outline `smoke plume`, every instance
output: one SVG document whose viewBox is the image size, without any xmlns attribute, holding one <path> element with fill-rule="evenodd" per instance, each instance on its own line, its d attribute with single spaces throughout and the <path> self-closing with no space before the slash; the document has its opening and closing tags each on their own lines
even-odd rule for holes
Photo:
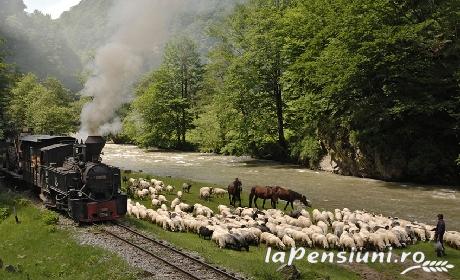
<svg viewBox="0 0 460 280">
<path fill-rule="evenodd" d="M 92 97 L 92 101 L 85 105 L 81 113 L 81 126 L 79 136 L 88 135 L 116 133 L 121 127 L 120 119 L 116 117 L 116 111 L 125 103 L 129 102 L 132 98 L 131 94 L 133 83 L 137 81 L 143 70 L 145 57 L 151 56 L 158 51 L 167 39 L 170 21 L 182 11 L 185 7 L 186 0 L 117 0 L 110 14 L 109 22 L 117 30 L 105 45 L 99 48 L 96 52 L 94 62 L 90 67 L 91 75 L 84 86 L 83 95 Z"/>
<path fill-rule="evenodd" d="M 174 21 L 178 22 L 179 18 L 186 14 L 193 15 L 211 13 L 222 9 L 228 10 L 236 3 L 243 0 L 117 0 L 109 14 L 109 30 L 117 30 L 110 38 L 107 43 L 97 50 L 94 61 L 90 66 L 91 75 L 87 81 L 83 90 L 83 95 L 92 97 L 92 101 L 84 106 L 81 113 L 81 125 L 78 137 L 84 139 L 89 135 L 104 135 L 117 133 L 121 128 L 121 121 L 116 115 L 117 110 L 132 99 L 132 86 L 146 69 L 145 63 L 161 56 L 159 52 L 170 36 L 170 31 L 177 33 L 188 32 L 187 28 L 180 30 L 174 30 Z M 185 27 L 178 24 L 180 29 Z"/>
</svg>

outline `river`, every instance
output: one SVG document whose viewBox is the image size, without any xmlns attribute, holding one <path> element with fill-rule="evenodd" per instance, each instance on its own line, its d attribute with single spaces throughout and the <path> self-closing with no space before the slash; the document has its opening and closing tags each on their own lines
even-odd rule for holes
<svg viewBox="0 0 460 280">
<path fill-rule="evenodd" d="M 363 209 L 388 216 L 398 217 L 432 224 L 436 224 L 436 214 L 443 213 L 446 221 L 447 230 L 460 230 L 460 199 L 459 188 L 387 182 L 378 180 L 337 175 L 332 173 L 309 170 L 293 164 L 285 164 L 273 161 L 254 159 L 250 157 L 239 157 L 210 154 L 185 152 L 153 151 L 146 151 L 131 145 L 107 144 L 104 149 L 103 162 L 125 169 L 129 169 L 135 171 L 139 170 L 160 176 L 169 176 L 218 184 L 225 186 L 236 177 L 241 179 L 245 188 L 255 185 L 278 185 L 287 187 L 304 194 L 311 200 L 315 208 L 332 210 L 338 208 Z M 243 203 L 247 205 L 248 199 L 243 197 Z"/>
</svg>

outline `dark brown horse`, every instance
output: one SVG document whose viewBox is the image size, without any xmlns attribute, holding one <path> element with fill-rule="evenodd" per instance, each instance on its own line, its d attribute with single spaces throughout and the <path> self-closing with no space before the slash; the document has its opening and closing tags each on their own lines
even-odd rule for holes
<svg viewBox="0 0 460 280">
<path fill-rule="evenodd" d="M 291 190 L 277 186 L 275 187 L 276 193 L 276 198 L 282 200 L 287 201 L 287 203 L 285 207 L 284 208 L 285 211 L 289 204 L 291 204 L 291 208 L 294 209 L 293 205 L 293 201 L 298 200 L 300 200 L 304 205 L 308 207 L 312 207 L 311 203 L 306 197 L 306 196 Z"/>
<path fill-rule="evenodd" d="M 263 199 L 263 203 L 262 207 L 263 209 L 267 198 L 268 199 L 270 199 L 272 208 L 276 208 L 277 197 L 276 194 L 276 190 L 274 187 L 268 186 L 264 187 L 260 186 L 255 186 L 251 188 L 251 191 L 249 197 L 249 207 L 252 207 L 252 203 L 254 200 L 255 207 L 258 208 L 256 201 L 259 198 Z"/>
<path fill-rule="evenodd" d="M 228 185 L 228 189 L 227 187 L 229 197 L 230 205 L 235 206 L 237 200 L 238 202 L 239 200 L 239 205 L 241 208 L 241 200 L 242 182 L 237 178 L 235 178 L 235 179 L 232 183 Z"/>
</svg>

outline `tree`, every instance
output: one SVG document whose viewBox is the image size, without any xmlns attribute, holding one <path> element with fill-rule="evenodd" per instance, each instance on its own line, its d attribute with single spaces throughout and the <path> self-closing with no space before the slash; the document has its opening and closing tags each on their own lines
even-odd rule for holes
<svg viewBox="0 0 460 280">
<path fill-rule="evenodd" d="M 35 75 L 29 73 L 18 80 L 11 90 L 8 106 L 9 119 L 13 122 L 16 129 L 29 128 L 35 133 L 52 133 L 63 134 L 75 131 L 78 125 L 78 119 L 79 115 L 76 108 L 79 103 L 73 100 L 70 91 L 64 88 L 60 82 L 53 78 L 49 78 L 43 82 L 40 82 Z"/>
<path fill-rule="evenodd" d="M 14 73 L 12 70 L 11 66 L 5 63 L 2 50 L 3 41 L 0 37 L 0 139 L 3 139 L 5 136 L 5 131 L 8 130 L 6 108 L 8 100 L 8 94 L 12 83 L 14 78 Z"/>
<path fill-rule="evenodd" d="M 154 71 L 148 79 L 139 85 L 138 92 L 138 97 L 134 102 L 134 107 L 140 114 L 144 121 L 144 127 L 148 132 L 141 142 L 145 145 L 157 145 L 171 147 L 185 147 L 186 143 L 186 135 L 188 130 L 193 127 L 193 121 L 195 117 L 193 110 L 197 98 L 196 94 L 200 88 L 202 73 L 202 67 L 196 45 L 189 39 L 185 37 L 180 37 L 170 42 L 166 45 L 162 64 L 158 70 Z"/>
<path fill-rule="evenodd" d="M 459 107 L 459 58 L 458 24 L 457 20 L 458 1 L 425 2 L 377 1 L 352 2 L 339 0 L 332 3 L 318 0 L 299 4 L 285 16 L 285 34 L 289 34 L 285 51 L 292 62 L 283 77 L 284 84 L 293 100 L 293 119 L 305 119 L 304 123 L 298 122 L 298 131 L 303 131 L 305 136 L 298 139 L 313 137 L 317 139 L 338 164 L 343 173 L 388 179 L 448 182 L 459 175 L 454 163 L 459 151 L 458 117 Z"/>
</svg>

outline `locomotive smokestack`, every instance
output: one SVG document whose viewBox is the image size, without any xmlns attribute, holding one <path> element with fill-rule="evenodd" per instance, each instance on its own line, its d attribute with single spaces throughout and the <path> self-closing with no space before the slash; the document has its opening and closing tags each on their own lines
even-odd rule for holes
<svg viewBox="0 0 460 280">
<path fill-rule="evenodd" d="M 88 136 L 85 142 L 86 148 L 86 159 L 95 162 L 93 161 L 98 161 L 99 158 L 102 150 L 105 145 L 105 141 L 106 142 L 102 136 Z"/>
</svg>

